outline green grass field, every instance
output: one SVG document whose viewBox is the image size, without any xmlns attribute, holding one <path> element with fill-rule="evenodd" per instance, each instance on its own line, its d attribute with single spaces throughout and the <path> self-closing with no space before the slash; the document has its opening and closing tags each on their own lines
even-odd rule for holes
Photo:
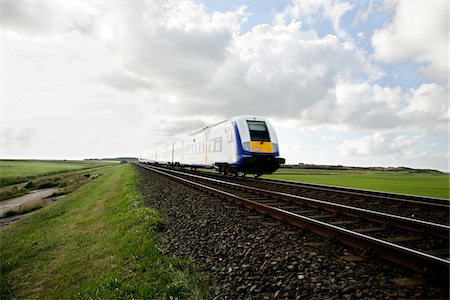
<svg viewBox="0 0 450 300">
<path fill-rule="evenodd" d="M 204 289 L 190 261 L 163 257 L 157 246 L 157 228 L 163 222 L 158 213 L 143 206 L 142 198 L 135 189 L 138 178 L 132 166 L 127 163 L 94 171 L 102 175 L 76 191 L 38 211 L 17 223 L 0 229 L 0 255 L 1 287 L 0 294 L 2 299 L 68 299 L 72 298 L 91 299 L 126 299 L 205 298 Z"/>
<path fill-rule="evenodd" d="M 98 166 L 103 166 L 112 164 L 111 162 L 99 161 L 54 161 L 32 160 L 0 160 L 0 186 L 5 186 L 26 181 L 31 178 L 39 176 L 54 174 L 97 167 Z"/>
<path fill-rule="evenodd" d="M 271 175 L 264 175 L 263 178 L 294 181 L 309 183 L 347 187 L 396 193 L 416 195 L 449 199 L 450 193 L 449 183 L 450 175 L 446 174 L 432 173 L 416 173 L 398 172 L 394 173 L 382 172 L 366 172 L 344 171 L 306 170 L 281 169 Z"/>
</svg>

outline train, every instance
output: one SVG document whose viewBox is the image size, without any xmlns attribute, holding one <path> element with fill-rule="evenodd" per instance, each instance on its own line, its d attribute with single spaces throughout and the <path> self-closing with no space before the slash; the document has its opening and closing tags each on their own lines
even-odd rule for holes
<svg viewBox="0 0 450 300">
<path fill-rule="evenodd" d="M 214 125 L 203 128 L 184 138 L 167 143 L 153 149 L 138 157 L 138 162 L 148 164 L 157 164 L 183 168 L 213 168 L 225 175 L 244 176 L 251 173 L 256 177 L 275 172 L 286 160 L 279 155 L 279 144 L 275 130 L 269 120 L 263 117 L 253 116 L 235 116 Z"/>
</svg>

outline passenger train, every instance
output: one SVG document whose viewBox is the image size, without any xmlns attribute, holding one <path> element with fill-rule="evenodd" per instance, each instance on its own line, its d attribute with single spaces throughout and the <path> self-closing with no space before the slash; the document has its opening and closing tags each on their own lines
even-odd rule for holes
<svg viewBox="0 0 450 300">
<path fill-rule="evenodd" d="M 251 174 L 259 175 L 272 173 L 278 169 L 280 164 L 284 164 L 285 159 L 279 157 L 279 146 L 275 130 L 269 121 L 265 118 L 253 116 L 238 116 L 226 120 L 212 126 L 206 127 L 182 139 L 165 144 L 150 151 L 139 157 L 139 162 L 144 163 L 162 164 L 172 166 L 196 168 L 200 167 L 213 168 L 224 174 L 242 175 Z"/>
</svg>

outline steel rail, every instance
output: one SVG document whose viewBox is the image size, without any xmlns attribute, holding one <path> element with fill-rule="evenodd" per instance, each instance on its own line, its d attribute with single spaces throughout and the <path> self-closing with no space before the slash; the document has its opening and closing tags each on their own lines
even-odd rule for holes
<svg viewBox="0 0 450 300">
<path fill-rule="evenodd" d="M 277 184 L 279 183 L 288 186 L 300 188 L 304 188 L 336 193 L 336 191 L 345 194 L 359 196 L 372 197 L 384 201 L 400 201 L 409 204 L 416 205 L 416 204 L 429 206 L 437 209 L 450 208 L 450 200 L 441 198 L 419 196 L 396 193 L 389 193 L 377 191 L 360 189 L 345 187 L 314 184 L 299 182 L 295 182 L 284 180 L 262 179 L 256 179 L 258 181 L 265 182 L 269 182 Z M 248 178 L 251 180 L 255 180 L 252 178 Z"/>
<path fill-rule="evenodd" d="M 348 246 L 363 250 L 369 254 L 375 254 L 383 258 L 411 269 L 418 272 L 432 275 L 434 279 L 447 286 L 449 278 L 450 261 L 385 241 L 320 221 L 250 200 L 209 186 L 168 173 L 167 170 L 162 171 L 155 168 L 139 165 L 144 168 L 213 194 L 221 198 L 231 200 L 237 204 L 255 210 L 260 213 L 269 215 L 278 220 L 287 222 L 297 227 L 307 229 L 315 233 L 329 238 L 333 238 Z"/>
<path fill-rule="evenodd" d="M 331 202 L 280 192 L 266 190 L 259 188 L 247 186 L 240 184 L 183 172 L 167 169 L 163 169 L 165 171 L 190 177 L 208 181 L 218 184 L 235 188 L 278 199 L 288 202 L 299 204 L 299 202 L 315 208 L 321 208 L 328 211 L 358 218 L 362 217 L 369 221 L 377 223 L 391 225 L 403 229 L 417 232 L 421 232 L 425 231 L 429 234 L 442 239 L 449 239 L 450 230 L 450 226 L 443 225 L 405 217 L 379 212 L 369 210 Z"/>
<path fill-rule="evenodd" d="M 290 181 L 285 180 L 260 178 L 255 179 L 246 177 L 245 179 L 257 183 L 266 183 L 278 186 L 290 187 L 300 189 L 307 189 L 313 191 L 318 191 L 326 193 L 331 193 L 335 194 L 340 193 L 344 195 L 351 196 L 368 198 L 372 198 L 375 200 L 383 201 L 396 204 L 403 204 L 415 207 L 428 208 L 426 209 L 435 210 L 450 209 L 450 200 L 441 198 L 427 197 L 403 194 L 395 193 L 391 193 L 369 190 L 350 188 L 349 187 L 333 186 Z M 200 172 L 205 175 L 219 176 L 218 174 L 207 172 Z"/>
</svg>

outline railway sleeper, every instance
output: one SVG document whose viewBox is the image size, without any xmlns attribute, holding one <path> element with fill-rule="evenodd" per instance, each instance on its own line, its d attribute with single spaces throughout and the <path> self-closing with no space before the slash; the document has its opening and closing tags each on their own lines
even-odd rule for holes
<svg viewBox="0 0 450 300">
<path fill-rule="evenodd" d="M 334 218 L 336 217 L 336 214 L 321 214 L 323 215 L 318 215 L 308 216 L 309 218 L 316 219 Z"/>
<path fill-rule="evenodd" d="M 354 224 L 360 222 L 357 220 L 346 220 L 344 221 L 335 221 L 329 222 L 330 224 L 335 225 L 341 225 Z"/>
<path fill-rule="evenodd" d="M 299 211 L 294 211 L 292 212 L 298 214 L 302 215 L 307 214 L 314 213 L 317 211 L 315 210 L 301 210 Z"/>
<path fill-rule="evenodd" d="M 277 207 L 284 209 L 285 209 L 285 205 L 286 205 L 285 203 L 275 202 L 265 202 L 264 204 L 272 206 Z"/>
<path fill-rule="evenodd" d="M 386 241 L 391 242 L 402 242 L 417 241 L 422 240 L 425 238 L 422 236 L 398 236 L 394 237 L 389 237 L 385 239 Z"/>
<path fill-rule="evenodd" d="M 363 228 L 351 229 L 354 231 L 360 233 L 364 233 L 377 232 L 386 231 L 388 228 L 384 226 L 380 227 L 375 227 Z"/>
<path fill-rule="evenodd" d="M 444 257 L 448 257 L 449 251 L 449 249 L 447 248 L 443 248 L 439 249 L 427 250 L 425 252 L 431 255 L 436 256 Z"/>
</svg>

